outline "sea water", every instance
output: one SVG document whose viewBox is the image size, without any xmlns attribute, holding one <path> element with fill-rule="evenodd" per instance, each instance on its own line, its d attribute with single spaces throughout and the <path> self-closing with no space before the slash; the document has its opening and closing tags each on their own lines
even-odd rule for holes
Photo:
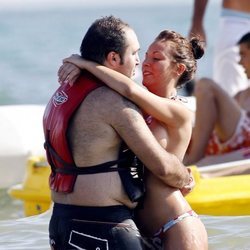
<svg viewBox="0 0 250 250">
<path fill-rule="evenodd" d="M 45 104 L 58 85 L 57 80 L 57 71 L 63 58 L 73 53 L 78 53 L 80 44 L 83 36 L 89 26 L 96 18 L 112 14 L 120 17 L 127 22 L 135 29 L 141 44 L 140 55 L 142 59 L 147 47 L 156 35 L 163 29 L 172 29 L 186 36 L 190 25 L 192 10 L 192 0 L 180 0 L 176 1 L 164 0 L 139 0 L 135 1 L 129 0 L 105 1 L 91 0 L 91 3 L 86 1 L 44 1 L 12 0 L 6 1 L 0 0 L 0 105 L 11 104 Z M 23 250 L 30 249 L 49 249 L 48 240 L 48 224 L 50 212 L 38 216 L 23 218 L 23 211 L 21 202 L 10 199 L 6 190 L 0 190 L 0 250 L 17 249 Z M 250 249 L 250 216 L 239 217 L 235 216 L 229 217 L 201 216 L 209 235 L 209 249 L 242 250 Z M 212 68 L 213 45 L 217 32 L 220 5 L 220 1 L 210 1 L 205 20 L 208 42 L 206 54 L 198 63 L 198 76 L 211 76 Z M 139 72 L 137 77 L 140 79 Z"/>
<path fill-rule="evenodd" d="M 175 30 L 183 35 L 187 35 L 192 13 L 192 1 L 188 0 L 182 0 L 183 4 L 179 4 L 180 0 L 173 4 L 174 1 L 165 1 L 165 5 L 132 5 L 127 6 L 111 5 L 107 6 L 98 4 L 91 6 L 87 4 L 72 5 L 63 6 L 58 0 L 58 5 L 37 7 L 31 4 L 34 8 L 25 8 L 25 4 L 26 0 L 20 2 L 16 0 L 14 6 L 7 8 L 3 8 L 5 1 L 0 0 L 0 67 L 1 71 L 0 84 L 0 105 L 7 104 L 45 104 L 58 85 L 57 80 L 57 71 L 63 59 L 73 53 L 79 53 L 79 49 L 83 36 L 92 22 L 97 18 L 112 14 L 120 17 L 131 25 L 135 30 L 137 34 L 141 45 L 140 56 L 143 59 L 146 49 L 160 31 L 164 29 L 168 29 Z M 212 68 L 211 61 L 213 51 L 212 47 L 216 31 L 217 21 L 219 14 L 219 4 L 211 4 L 208 9 L 206 17 L 206 23 L 208 34 L 208 46 L 206 54 L 202 59 L 198 61 L 198 73 L 204 76 L 210 76 Z M 151 0 L 146 0 L 143 2 L 151 2 Z M 160 0 L 154 0 L 155 3 Z"/>
<path fill-rule="evenodd" d="M 0 203 L 1 207 L 0 218 L 0 250 L 29 250 L 27 249 L 36 250 L 34 249 L 44 250 L 49 249 L 48 238 L 48 225 L 51 214 L 50 210 L 40 215 L 25 218 L 23 215 L 22 204 L 20 201 L 12 201 L 7 195 L 6 190 L 1 190 L 0 195 Z M 250 233 L 249 229 L 250 221 L 250 216 L 211 216 L 199 215 L 204 224 L 208 233 L 209 250 L 250 250 Z"/>
</svg>

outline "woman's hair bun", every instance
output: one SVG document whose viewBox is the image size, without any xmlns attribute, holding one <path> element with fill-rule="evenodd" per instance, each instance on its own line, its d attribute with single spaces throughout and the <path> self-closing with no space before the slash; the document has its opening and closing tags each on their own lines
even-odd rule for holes
<svg viewBox="0 0 250 250">
<path fill-rule="evenodd" d="M 192 48 L 192 49 L 194 56 L 195 59 L 199 59 L 204 55 L 205 49 L 205 42 L 200 40 L 198 37 L 193 37 L 193 39 L 192 37 L 190 41 Z"/>
</svg>

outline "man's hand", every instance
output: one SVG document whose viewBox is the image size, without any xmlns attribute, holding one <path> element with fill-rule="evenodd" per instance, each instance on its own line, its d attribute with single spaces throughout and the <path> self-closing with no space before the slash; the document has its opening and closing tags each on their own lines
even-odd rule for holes
<svg viewBox="0 0 250 250">
<path fill-rule="evenodd" d="M 188 184 L 181 189 L 180 190 L 183 196 L 185 196 L 191 192 L 195 186 L 195 182 L 194 178 L 192 174 L 191 168 L 188 168 L 187 166 L 188 171 L 190 175 L 189 180 L 189 184 Z"/>
</svg>

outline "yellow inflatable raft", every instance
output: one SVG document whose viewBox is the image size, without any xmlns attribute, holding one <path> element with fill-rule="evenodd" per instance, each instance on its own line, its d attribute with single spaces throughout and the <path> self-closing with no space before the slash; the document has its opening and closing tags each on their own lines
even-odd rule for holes
<svg viewBox="0 0 250 250">
<path fill-rule="evenodd" d="M 47 162 L 44 157 L 34 157 L 29 158 L 26 168 L 26 171 L 23 183 L 15 185 L 8 190 L 9 195 L 14 198 L 22 200 L 24 205 L 24 212 L 25 216 L 30 216 L 39 214 L 44 212 L 48 210 L 51 204 L 51 200 L 50 191 L 48 183 L 48 180 L 50 172 L 50 168 Z"/>
<path fill-rule="evenodd" d="M 205 179 L 200 177 L 200 173 L 196 167 L 192 168 L 196 182 L 196 186 L 193 191 L 186 198 L 194 210 L 199 214 L 214 215 L 231 216 L 246 215 L 250 215 L 250 175 L 240 175 L 211 178 Z"/>
<path fill-rule="evenodd" d="M 191 167 L 196 181 L 196 186 L 193 191 L 186 198 L 193 208 L 198 214 L 211 215 L 222 215 L 226 216 L 235 215 L 250 215 L 250 175 L 243 175 L 222 177 L 203 179 L 197 167 Z M 9 193 L 13 198 L 22 200 L 24 204 L 24 212 L 26 216 L 36 215 L 49 209 L 51 202 L 50 192 L 48 184 L 48 179 L 50 171 L 48 164 L 43 157 L 31 157 L 28 162 L 27 167 L 26 175 L 23 183 L 13 186 L 9 191 Z"/>
</svg>

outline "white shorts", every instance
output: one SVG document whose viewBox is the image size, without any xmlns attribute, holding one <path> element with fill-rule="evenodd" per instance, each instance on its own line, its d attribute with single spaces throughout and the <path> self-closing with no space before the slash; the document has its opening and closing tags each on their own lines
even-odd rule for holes
<svg viewBox="0 0 250 250">
<path fill-rule="evenodd" d="M 213 79 L 217 83 L 231 96 L 233 96 L 241 90 L 245 89 L 250 86 L 250 81 L 248 80 L 243 68 L 239 63 L 240 57 L 238 52 L 238 48 L 237 44 L 243 35 L 250 32 L 250 14 L 230 10 L 226 9 L 222 9 L 222 14 L 219 23 L 219 28 L 217 40 L 214 51 Z"/>
</svg>

